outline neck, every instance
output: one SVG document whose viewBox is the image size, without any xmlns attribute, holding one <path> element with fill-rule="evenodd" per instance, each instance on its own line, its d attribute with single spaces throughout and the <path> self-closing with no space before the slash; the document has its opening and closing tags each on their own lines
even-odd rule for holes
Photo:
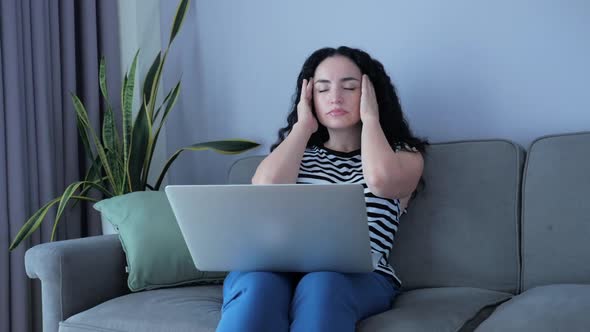
<svg viewBox="0 0 590 332">
<path fill-rule="evenodd" d="M 339 129 L 332 129 L 328 128 L 329 135 L 329 139 L 324 144 L 325 147 L 332 150 L 343 152 L 349 152 L 357 150 L 361 148 L 361 124 L 359 123 L 358 125 L 351 128 Z"/>
</svg>

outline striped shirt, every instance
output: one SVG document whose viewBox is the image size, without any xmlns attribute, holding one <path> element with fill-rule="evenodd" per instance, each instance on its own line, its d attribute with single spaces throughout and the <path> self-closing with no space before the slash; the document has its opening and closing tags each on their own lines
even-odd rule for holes
<svg viewBox="0 0 590 332">
<path fill-rule="evenodd" d="M 370 192 L 363 175 L 360 149 L 348 153 L 331 150 L 325 147 L 313 146 L 305 149 L 300 167 L 297 182 L 299 184 L 355 183 L 363 185 L 367 212 L 371 251 L 377 262 L 374 271 L 392 277 L 395 284 L 401 288 L 401 282 L 388 260 L 399 224 L 400 215 L 407 211 L 400 211 L 400 200 L 379 197 Z"/>
</svg>

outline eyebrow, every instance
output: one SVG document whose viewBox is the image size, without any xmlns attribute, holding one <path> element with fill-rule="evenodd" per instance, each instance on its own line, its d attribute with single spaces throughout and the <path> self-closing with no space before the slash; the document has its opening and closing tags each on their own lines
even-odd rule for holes
<svg viewBox="0 0 590 332">
<path fill-rule="evenodd" d="M 360 81 L 356 78 L 352 77 L 346 77 L 339 80 L 342 82 L 351 81 Z M 321 79 L 314 82 L 316 83 L 313 84 L 320 83 L 331 83 L 331 80 Z"/>
</svg>

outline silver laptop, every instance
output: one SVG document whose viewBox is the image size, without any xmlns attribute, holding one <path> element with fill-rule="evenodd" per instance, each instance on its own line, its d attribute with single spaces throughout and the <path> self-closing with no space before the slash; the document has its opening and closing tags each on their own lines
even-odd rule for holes
<svg viewBox="0 0 590 332">
<path fill-rule="evenodd" d="M 374 262 L 371 254 L 369 233 L 363 187 L 357 184 L 310 185 L 298 184 L 282 185 L 170 185 L 164 188 L 196 267 L 203 271 L 260 271 L 295 272 L 330 271 L 349 273 L 372 272 Z"/>
</svg>

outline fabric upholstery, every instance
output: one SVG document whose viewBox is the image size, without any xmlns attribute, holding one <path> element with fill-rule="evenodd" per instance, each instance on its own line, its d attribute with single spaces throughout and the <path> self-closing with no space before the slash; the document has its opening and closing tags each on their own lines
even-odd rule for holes
<svg viewBox="0 0 590 332">
<path fill-rule="evenodd" d="M 71 317 L 60 325 L 60 332 L 105 331 L 144 331 L 148 332 L 187 331 L 214 331 L 220 318 L 220 313 L 222 302 L 222 291 L 220 286 L 194 286 L 165 289 L 134 293 L 108 301 L 91 309 Z M 511 294 L 470 288 L 437 288 L 411 291 L 400 295 L 395 301 L 393 309 L 360 322 L 357 331 L 456 331 L 468 320 L 484 307 L 502 302 L 511 297 Z"/>
<path fill-rule="evenodd" d="M 554 285 L 535 287 L 519 295 L 499 306 L 492 315 L 477 328 L 476 332 L 511 332 L 524 331 L 547 332 L 559 331 L 578 332 L 586 332 L 590 330 L 590 285 L 574 284 L 556 284 Z"/>
<path fill-rule="evenodd" d="M 419 331 L 456 332 L 482 309 L 487 306 L 498 304 L 510 298 L 512 294 L 473 288 L 459 287 L 450 287 L 446 288 L 436 288 L 415 290 L 403 293 L 397 297 L 391 310 L 369 318 L 359 324 L 359 332 Z"/>
<path fill-rule="evenodd" d="M 220 317 L 220 312 L 222 301 L 222 286 L 209 285 L 205 286 L 179 287 L 139 292 L 116 298 L 73 316 L 60 324 L 59 332 L 117 331 L 124 332 L 131 331 L 154 332 L 214 332 Z"/>
<path fill-rule="evenodd" d="M 27 275 L 31 278 L 40 278 L 42 288 L 42 311 L 44 331 L 57 331 L 59 322 L 75 314 L 93 307 L 107 300 L 126 294 L 128 290 L 125 284 L 125 257 L 117 236 L 99 236 L 40 244 L 26 251 L 25 264 Z"/>
<path fill-rule="evenodd" d="M 590 283 L 590 245 L 588 241 L 590 237 L 590 132 L 565 135 L 544 137 L 537 140 L 531 145 L 523 180 L 522 245 L 523 264 L 522 289 L 525 290 L 536 286 L 557 283 Z"/>
<path fill-rule="evenodd" d="M 228 184 L 251 184 L 251 180 L 255 173 L 256 169 L 265 156 L 255 156 L 251 157 L 248 157 L 237 160 L 231 167 L 228 174 Z"/>
<path fill-rule="evenodd" d="M 433 144 L 427 149 L 424 174 L 425 187 L 409 205 L 407 214 L 402 216 L 396 242 L 392 250 L 391 260 L 403 283 L 404 289 L 462 286 L 488 289 L 516 294 L 519 277 L 518 235 L 520 183 L 520 177 L 524 159 L 524 152 L 517 144 L 501 140 Z"/>
</svg>

